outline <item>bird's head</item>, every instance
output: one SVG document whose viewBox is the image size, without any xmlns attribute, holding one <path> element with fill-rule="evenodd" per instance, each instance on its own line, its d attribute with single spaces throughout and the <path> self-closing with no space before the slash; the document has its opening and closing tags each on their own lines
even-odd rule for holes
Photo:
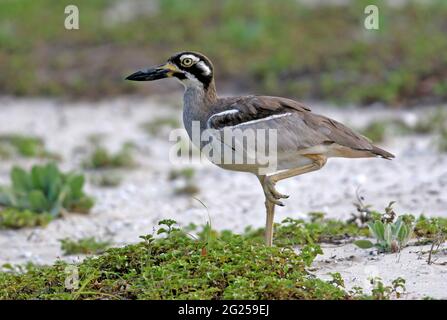
<svg viewBox="0 0 447 320">
<path fill-rule="evenodd" d="M 139 81 L 151 81 L 170 77 L 174 77 L 181 81 L 186 87 L 202 87 L 206 90 L 210 85 L 213 80 L 213 65 L 207 57 L 197 52 L 185 51 L 176 54 L 169 58 L 165 64 L 138 71 L 125 78 L 128 80 Z"/>
</svg>

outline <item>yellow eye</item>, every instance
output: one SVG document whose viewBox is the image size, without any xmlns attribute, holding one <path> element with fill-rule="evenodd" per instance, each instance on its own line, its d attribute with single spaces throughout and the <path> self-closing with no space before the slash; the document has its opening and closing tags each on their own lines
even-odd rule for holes
<svg viewBox="0 0 447 320">
<path fill-rule="evenodd" d="M 185 67 L 189 67 L 193 64 L 193 60 L 190 58 L 184 58 L 181 62 L 181 64 Z"/>
</svg>

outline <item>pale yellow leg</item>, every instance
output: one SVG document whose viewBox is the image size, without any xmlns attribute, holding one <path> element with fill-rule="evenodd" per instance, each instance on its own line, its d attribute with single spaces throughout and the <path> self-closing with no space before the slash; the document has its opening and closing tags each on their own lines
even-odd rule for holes
<svg viewBox="0 0 447 320">
<path fill-rule="evenodd" d="M 272 246 L 273 242 L 273 234 L 274 216 L 275 204 L 266 199 L 265 203 L 266 209 L 266 219 L 265 238 L 265 242 L 266 246 Z"/>
<path fill-rule="evenodd" d="M 274 207 L 277 205 L 284 206 L 284 204 L 278 199 L 283 198 L 288 198 L 288 196 L 280 193 L 276 191 L 275 186 L 277 182 L 287 178 L 318 170 L 326 163 L 326 158 L 321 156 L 316 156 L 311 158 L 315 161 L 308 165 L 301 167 L 288 170 L 269 176 L 258 176 L 258 180 L 259 179 L 264 191 L 266 199 L 265 198 L 266 215 L 265 242 L 267 246 L 272 246 L 273 242 Z"/>
<path fill-rule="evenodd" d="M 267 177 L 271 181 L 275 184 L 276 182 L 295 176 L 314 171 L 321 169 L 324 164 L 325 164 L 326 160 L 325 160 L 321 162 L 320 161 L 316 161 L 310 164 L 305 166 L 287 170 Z"/>
</svg>

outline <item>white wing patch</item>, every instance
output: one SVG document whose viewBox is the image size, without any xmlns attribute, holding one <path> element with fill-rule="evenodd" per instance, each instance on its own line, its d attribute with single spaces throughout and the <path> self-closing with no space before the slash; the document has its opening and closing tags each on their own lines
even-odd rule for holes
<svg viewBox="0 0 447 320">
<path fill-rule="evenodd" d="M 236 109 L 231 109 L 221 112 L 217 113 L 211 116 L 207 121 L 207 126 L 209 129 L 210 125 L 210 121 L 215 117 L 224 116 L 224 115 L 237 113 L 240 111 Z"/>
<path fill-rule="evenodd" d="M 263 118 L 258 119 L 245 122 L 244 122 L 231 127 L 237 127 L 252 124 L 264 121 L 266 121 L 283 117 L 292 115 L 293 114 L 289 112 L 287 113 L 278 114 Z"/>
</svg>

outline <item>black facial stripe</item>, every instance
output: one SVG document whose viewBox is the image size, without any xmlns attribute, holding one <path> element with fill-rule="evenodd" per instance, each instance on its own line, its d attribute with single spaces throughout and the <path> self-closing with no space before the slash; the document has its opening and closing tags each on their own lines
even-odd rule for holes
<svg viewBox="0 0 447 320">
<path fill-rule="evenodd" d="M 175 72 L 173 75 L 173 76 L 179 78 L 177 79 L 183 80 L 187 79 L 186 75 L 184 73 L 180 72 Z"/>
<path fill-rule="evenodd" d="M 192 74 L 203 84 L 205 89 L 207 89 L 212 79 L 212 73 L 208 74 L 210 75 L 205 75 L 203 74 L 203 70 L 195 65 L 193 67 L 189 68 L 188 72 L 189 72 Z"/>
</svg>

